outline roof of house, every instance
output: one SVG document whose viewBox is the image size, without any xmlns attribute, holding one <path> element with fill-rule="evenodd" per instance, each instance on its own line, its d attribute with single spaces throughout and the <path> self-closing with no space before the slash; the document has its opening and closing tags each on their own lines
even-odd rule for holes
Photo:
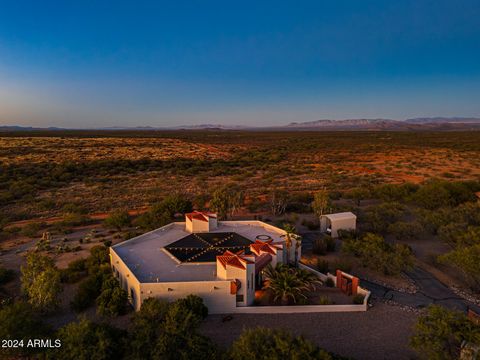
<svg viewBox="0 0 480 360">
<path fill-rule="evenodd" d="M 252 242 L 248 239 L 234 232 L 228 232 L 222 233 L 217 232 L 213 233 L 192 233 L 166 246 L 165 249 L 181 262 L 214 262 L 217 255 L 223 254 L 227 250 L 235 252 L 248 249 Z"/>
<path fill-rule="evenodd" d="M 217 218 L 217 215 L 214 213 L 207 212 L 193 211 L 193 212 L 185 214 L 187 218 L 191 221 L 194 219 L 206 222 L 210 221 L 209 220 L 209 218 Z"/>
<path fill-rule="evenodd" d="M 322 215 L 322 216 L 326 217 L 331 220 L 337 220 L 352 219 L 356 219 L 356 215 L 351 212 L 343 212 L 341 213 L 328 214 Z"/>
<path fill-rule="evenodd" d="M 217 256 L 217 259 L 225 269 L 227 265 L 232 266 L 239 268 L 243 270 L 246 270 L 246 265 L 248 264 L 252 264 L 253 262 L 248 259 L 243 255 L 245 254 L 237 254 L 227 250 L 223 255 Z"/>
<path fill-rule="evenodd" d="M 250 248 L 255 254 L 260 255 L 261 252 L 265 252 L 271 254 L 271 255 L 275 255 L 277 251 L 283 247 L 282 245 L 283 244 L 278 242 L 276 243 L 273 242 L 273 239 L 271 239 L 267 241 L 261 241 L 257 240 L 252 245 L 251 243 Z"/>
<path fill-rule="evenodd" d="M 176 222 L 110 247 L 112 252 L 116 253 L 138 280 L 143 283 L 161 282 L 200 281 L 211 281 L 216 280 L 216 266 L 215 259 L 211 262 L 201 262 L 197 261 L 183 262 L 179 261 L 166 247 L 171 244 L 192 234 L 187 231 L 185 222 Z M 259 234 L 270 236 L 274 242 L 283 242 L 282 236 L 285 232 L 280 229 L 260 221 L 220 221 L 217 228 L 205 234 L 217 234 L 234 233 L 253 242 Z"/>
</svg>

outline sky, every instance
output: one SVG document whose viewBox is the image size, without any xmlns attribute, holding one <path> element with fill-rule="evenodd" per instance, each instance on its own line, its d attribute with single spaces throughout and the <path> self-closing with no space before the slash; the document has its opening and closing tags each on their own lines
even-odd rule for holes
<svg viewBox="0 0 480 360">
<path fill-rule="evenodd" d="M 435 116 L 480 116 L 480 0 L 393 0 L 235 1 L 100 1 L 43 1 L 0 0 L 0 125 L 49 126 L 76 128 L 123 126 L 168 126 L 213 123 L 231 125 L 263 126 L 324 119 L 377 118 L 399 119 Z"/>
</svg>

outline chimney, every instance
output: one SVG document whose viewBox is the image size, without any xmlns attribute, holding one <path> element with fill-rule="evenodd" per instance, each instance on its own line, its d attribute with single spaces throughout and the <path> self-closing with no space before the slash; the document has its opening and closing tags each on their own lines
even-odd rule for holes
<svg viewBox="0 0 480 360">
<path fill-rule="evenodd" d="M 187 232 L 194 233 L 210 232 L 216 229 L 218 225 L 217 214 L 213 213 L 207 212 L 194 211 L 185 215 L 186 229 Z"/>
</svg>

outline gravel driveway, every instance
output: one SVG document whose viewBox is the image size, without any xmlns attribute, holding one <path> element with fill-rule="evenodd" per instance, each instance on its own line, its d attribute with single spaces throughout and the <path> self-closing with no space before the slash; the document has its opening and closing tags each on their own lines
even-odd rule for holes
<svg viewBox="0 0 480 360">
<path fill-rule="evenodd" d="M 416 319 L 417 315 L 394 306 L 378 303 L 366 312 L 299 314 L 266 314 L 262 315 L 240 314 L 233 315 L 233 320 L 223 323 L 221 315 L 210 315 L 201 326 L 201 332 L 212 339 L 222 347 L 226 347 L 239 336 L 244 328 L 250 328 L 260 326 L 272 328 L 283 328 L 297 334 L 301 334 L 326 350 L 355 359 L 410 359 L 415 356 L 408 346 L 408 339 L 412 332 L 412 327 Z"/>
</svg>

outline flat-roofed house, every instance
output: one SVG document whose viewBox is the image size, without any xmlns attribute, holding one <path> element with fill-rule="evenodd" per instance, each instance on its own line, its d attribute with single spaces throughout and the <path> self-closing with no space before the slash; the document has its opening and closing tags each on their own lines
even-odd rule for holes
<svg viewBox="0 0 480 360">
<path fill-rule="evenodd" d="M 334 238 L 338 237 L 338 230 L 356 230 L 356 215 L 351 212 L 343 212 L 341 213 L 328 214 L 320 216 L 320 230 L 329 234 Z"/>
<path fill-rule="evenodd" d="M 185 215 L 185 222 L 175 222 L 111 247 L 110 252 L 112 271 L 124 289 L 128 292 L 130 301 L 137 311 L 145 299 L 155 297 L 171 301 L 194 294 L 203 298 L 211 313 L 228 313 L 240 306 L 248 306 L 253 304 L 256 289 L 262 285 L 262 272 L 265 266 L 286 262 L 285 231 L 260 221 L 218 221 L 216 214 L 196 211 Z M 294 259 L 295 247 L 290 248 L 290 259 Z"/>
</svg>

